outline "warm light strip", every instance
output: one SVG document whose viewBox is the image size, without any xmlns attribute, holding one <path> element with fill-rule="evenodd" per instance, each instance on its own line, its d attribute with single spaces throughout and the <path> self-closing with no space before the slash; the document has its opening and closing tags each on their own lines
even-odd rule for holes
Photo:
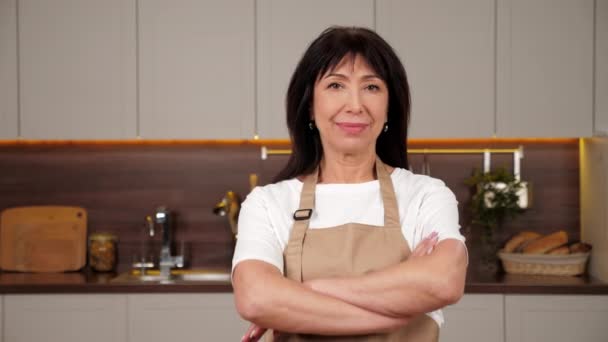
<svg viewBox="0 0 608 342">
<path fill-rule="evenodd" d="M 31 146 L 29 145 L 42 146 L 48 145 L 57 146 L 64 145 L 71 146 L 94 145 L 161 145 L 239 145 L 262 146 L 284 146 L 292 144 L 286 139 L 228 139 L 206 140 L 198 139 L 182 140 L 184 139 L 166 140 L 133 139 L 127 140 L 44 140 L 22 139 L 16 139 L 14 140 L 0 140 L 0 146 Z M 578 144 L 578 138 L 484 138 L 482 139 L 408 139 L 408 145 L 472 145 L 509 144 L 513 145 L 530 144 Z"/>
</svg>

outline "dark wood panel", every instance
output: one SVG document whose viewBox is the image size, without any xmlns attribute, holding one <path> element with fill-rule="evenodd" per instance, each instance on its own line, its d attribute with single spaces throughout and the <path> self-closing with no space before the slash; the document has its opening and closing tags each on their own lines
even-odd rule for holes
<svg viewBox="0 0 608 342">
<path fill-rule="evenodd" d="M 268 183 L 287 160 L 287 156 L 271 156 L 263 162 L 260 157 L 260 147 L 255 144 L 206 145 L 198 144 L 42 144 L 0 145 L 0 209 L 16 206 L 53 204 L 83 206 L 89 211 L 89 232 L 107 231 L 119 235 L 119 256 L 120 270 L 128 268 L 133 258 L 141 249 L 141 241 L 145 239 L 144 217 L 153 213 L 156 207 L 164 205 L 175 211 L 177 222 L 175 236 L 177 242 L 186 241 L 189 247 L 190 265 L 194 267 L 230 267 L 233 243 L 226 218 L 215 216 L 211 210 L 227 190 L 233 190 L 244 196 L 249 190 L 249 173 L 258 173 L 260 185 Z M 574 240 L 580 237 L 579 166 L 578 143 L 574 140 L 558 143 L 525 143 L 525 157 L 522 161 L 522 177 L 533 184 L 534 196 L 533 207 L 520 217 L 506 225 L 498 235 L 501 242 L 517 232 L 526 229 L 547 233 L 559 229 L 566 229 Z M 463 229 L 472 241 L 477 232 L 466 229 L 469 220 L 470 190 L 463 182 L 471 174 L 473 169 L 482 167 L 482 155 L 433 155 L 428 157 L 431 165 L 431 175 L 445 181 L 458 197 Z M 439 142 L 410 143 L 410 148 L 517 147 L 517 141 L 477 143 L 466 141 L 461 143 Z M 492 157 L 493 167 L 512 166 L 512 157 L 507 155 Z M 410 155 L 413 172 L 420 172 L 422 155 Z M 476 252 L 471 250 L 471 263 L 475 262 Z M 281 144 L 274 144 L 272 148 L 281 148 Z M 158 244 L 158 237 L 152 241 Z"/>
</svg>

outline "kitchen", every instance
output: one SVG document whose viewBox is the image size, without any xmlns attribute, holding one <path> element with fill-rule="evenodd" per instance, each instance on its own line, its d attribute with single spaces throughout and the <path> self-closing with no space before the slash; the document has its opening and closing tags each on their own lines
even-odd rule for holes
<svg viewBox="0 0 608 342">
<path fill-rule="evenodd" d="M 608 217 L 606 213 L 608 161 L 608 0 L 464 0 L 456 2 L 411 0 L 306 1 L 85 1 L 0 0 L 0 209 L 48 204 L 85 207 L 88 234 L 107 232 L 117 237 L 117 267 L 115 272 L 95 272 L 87 266 L 81 272 L 24 274 L 9 272 L 0 273 L 2 304 L 2 341 L 63 340 L 153 341 L 176 338 L 186 341 L 239 340 L 249 324 L 240 319 L 234 308 L 230 283 L 210 282 L 141 283 L 113 281 L 117 275 L 130 272 L 133 264 L 160 253 L 161 235 L 151 237 L 145 217 L 155 215 L 161 205 L 175 213 L 174 254 L 184 255 L 185 269 L 229 270 L 234 240 L 229 222 L 212 211 L 229 189 L 244 198 L 254 184 L 267 184 L 287 159 L 279 152 L 289 147 L 282 106 L 289 76 L 305 47 L 320 31 L 331 25 L 355 25 L 373 28 L 391 43 L 404 63 L 412 88 L 412 117 L 409 148 L 423 152 L 410 155 L 413 172 L 430 174 L 445 181 L 459 199 L 462 231 L 469 239 L 470 262 L 465 296 L 456 306 L 445 308 L 446 321 L 440 341 L 564 341 L 569 340 L 604 341 L 608 335 Z M 432 155 L 432 149 L 508 149 L 522 147 L 521 178 L 531 184 L 531 207 L 504 227 L 496 238 L 501 244 L 518 231 L 530 230 L 545 234 L 564 228 L 573 241 L 579 239 L 593 245 L 586 277 L 549 277 L 485 273 L 478 265 L 477 231 L 470 227 L 470 190 L 463 181 L 484 164 L 484 153 Z M 491 167 L 514 168 L 512 155 L 491 153 Z"/>
</svg>

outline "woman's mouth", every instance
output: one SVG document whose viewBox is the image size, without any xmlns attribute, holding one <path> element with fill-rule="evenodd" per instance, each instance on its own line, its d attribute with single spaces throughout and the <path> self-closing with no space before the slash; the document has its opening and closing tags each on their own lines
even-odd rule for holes
<svg viewBox="0 0 608 342">
<path fill-rule="evenodd" d="M 349 134 L 357 134 L 361 133 L 364 129 L 368 127 L 368 124 L 360 123 L 336 123 L 337 126 L 345 132 Z"/>
</svg>

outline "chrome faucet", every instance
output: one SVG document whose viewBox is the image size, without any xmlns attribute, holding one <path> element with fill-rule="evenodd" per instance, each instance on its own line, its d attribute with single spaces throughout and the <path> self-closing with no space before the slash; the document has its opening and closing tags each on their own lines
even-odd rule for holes
<svg viewBox="0 0 608 342">
<path fill-rule="evenodd" d="M 169 280 L 171 268 L 176 267 L 180 268 L 183 267 L 184 261 L 183 256 L 172 256 L 171 249 L 173 223 L 172 221 L 171 212 L 165 207 L 159 207 L 154 216 L 155 223 L 161 226 L 162 243 L 161 246 L 159 264 L 161 278 Z M 151 235 L 155 234 L 151 228 Z"/>
</svg>

